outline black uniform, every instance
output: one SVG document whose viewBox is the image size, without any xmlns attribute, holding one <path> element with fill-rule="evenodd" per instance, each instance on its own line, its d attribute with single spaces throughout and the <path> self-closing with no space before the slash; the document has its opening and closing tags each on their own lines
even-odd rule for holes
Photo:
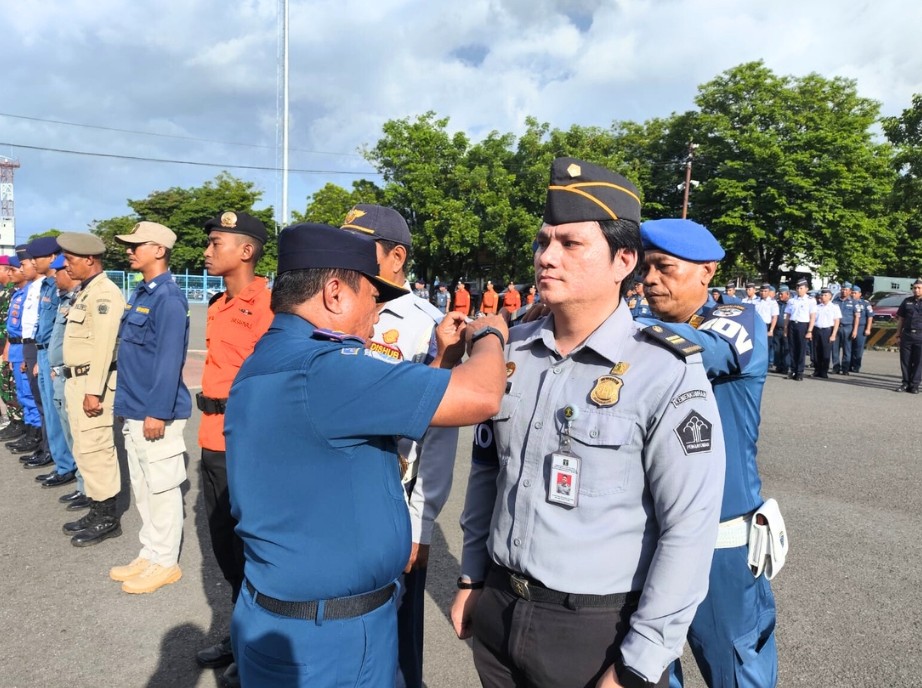
<svg viewBox="0 0 922 688">
<path fill-rule="evenodd" d="M 920 384 L 922 380 L 922 342 L 922 291 L 906 298 L 900 306 L 897 312 L 897 316 L 900 320 L 900 359 L 902 382 L 899 392 L 903 390 L 913 393 L 918 393 Z"/>
</svg>

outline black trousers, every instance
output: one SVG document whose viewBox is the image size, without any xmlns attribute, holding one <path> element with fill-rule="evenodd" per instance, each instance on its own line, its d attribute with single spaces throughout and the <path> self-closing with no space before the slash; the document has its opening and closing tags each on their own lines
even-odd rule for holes
<svg viewBox="0 0 922 688">
<path fill-rule="evenodd" d="M 619 675 L 624 670 L 619 648 L 629 629 L 629 621 L 635 607 L 573 609 L 560 605 L 530 602 L 489 584 L 485 587 L 474 611 L 473 652 L 475 665 L 484 688 L 594 688 L 599 678 L 610 665 L 614 664 Z M 668 670 L 657 681 L 657 688 L 666 688 L 668 684 Z"/>
<path fill-rule="evenodd" d="M 832 333 L 832 328 L 819 328 L 815 327 L 813 333 L 812 339 L 814 348 L 815 360 L 815 376 L 824 377 L 828 376 L 833 345 L 830 341 L 830 337 Z"/>
<path fill-rule="evenodd" d="M 902 382 L 910 388 L 918 388 L 922 379 L 922 332 L 911 333 L 904 330 L 900 335 L 900 359 Z"/>
<path fill-rule="evenodd" d="M 234 532 L 237 522 L 232 515 L 227 483 L 226 452 L 202 449 L 201 463 L 202 490 L 213 551 L 221 572 L 232 588 L 232 601 L 236 603 L 244 578 L 244 548 L 242 540 Z"/>
<path fill-rule="evenodd" d="M 804 371 L 807 351 L 807 344 L 806 335 L 808 327 L 808 322 L 790 322 L 789 340 L 791 351 L 791 373 L 794 374 L 802 375 Z"/>
</svg>

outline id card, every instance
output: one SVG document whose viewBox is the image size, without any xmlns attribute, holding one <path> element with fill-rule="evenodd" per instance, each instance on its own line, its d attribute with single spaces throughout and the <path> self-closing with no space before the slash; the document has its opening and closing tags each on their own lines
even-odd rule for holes
<svg viewBox="0 0 922 688">
<path fill-rule="evenodd" d="M 551 465 L 550 476 L 548 488 L 548 502 L 570 507 L 578 507 L 578 501 L 580 470 L 580 459 L 574 455 L 555 452 L 550 455 Z"/>
</svg>

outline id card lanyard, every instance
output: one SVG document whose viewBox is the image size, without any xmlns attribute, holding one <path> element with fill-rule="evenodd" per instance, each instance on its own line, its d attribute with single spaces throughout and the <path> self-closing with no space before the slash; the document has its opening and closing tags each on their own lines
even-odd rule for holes
<svg viewBox="0 0 922 688">
<path fill-rule="evenodd" d="M 576 420 L 579 414 L 579 408 L 569 403 L 563 410 L 564 423 L 560 436 L 558 451 L 552 452 L 549 456 L 551 466 L 547 498 L 548 502 L 570 508 L 577 508 L 578 502 L 581 460 L 572 450 L 570 432 L 572 422 Z"/>
</svg>

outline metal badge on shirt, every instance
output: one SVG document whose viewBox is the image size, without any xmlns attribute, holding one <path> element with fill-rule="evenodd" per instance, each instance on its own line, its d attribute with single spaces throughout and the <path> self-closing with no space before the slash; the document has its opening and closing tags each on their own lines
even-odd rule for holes
<svg viewBox="0 0 922 688">
<path fill-rule="evenodd" d="M 558 450 L 549 454 L 550 468 L 547 502 L 573 508 L 578 507 L 578 501 L 580 478 L 581 459 L 572 452 L 570 444 L 570 425 L 579 416 L 579 408 L 571 404 L 566 406 L 563 411 L 564 419 L 564 426 L 562 431 Z"/>
</svg>

